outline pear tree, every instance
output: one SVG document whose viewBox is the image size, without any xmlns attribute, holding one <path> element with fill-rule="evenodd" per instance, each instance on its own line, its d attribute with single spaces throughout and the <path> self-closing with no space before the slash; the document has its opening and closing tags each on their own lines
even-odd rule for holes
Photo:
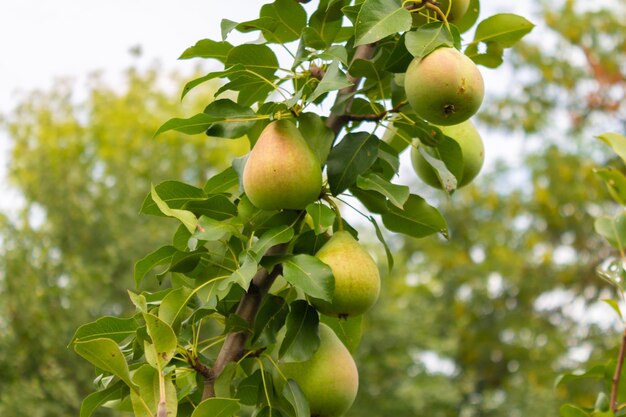
<svg viewBox="0 0 626 417">
<path fill-rule="evenodd" d="M 375 234 L 386 251 L 388 271 L 393 268 L 393 254 L 385 242 L 383 230 L 417 238 L 450 233 L 443 215 L 416 191 L 398 182 L 402 153 L 410 148 L 419 175 L 428 170 L 430 177 L 423 181 L 452 195 L 457 188 L 470 182 L 482 167 L 483 143 L 469 119 L 478 111 L 489 85 L 483 81 L 478 65 L 496 69 L 503 61 L 503 52 L 532 30 L 533 25 L 521 16 L 505 13 L 479 19 L 480 0 L 414 1 L 386 0 L 270 0 L 260 8 L 259 17 L 246 22 L 221 21 L 222 39 L 202 39 L 182 53 L 180 59 L 207 59 L 221 63 L 223 68 L 190 81 L 182 88 L 182 99 L 192 90 L 201 95 L 204 82 L 219 80 L 221 87 L 209 97 L 202 113 L 165 121 L 155 135 L 172 130 L 218 142 L 247 136 L 251 152 L 199 186 L 175 179 L 151 186 L 140 210 L 142 214 L 162 217 L 180 223 L 170 242 L 155 242 L 155 250 L 136 262 L 134 269 L 135 288 L 127 293 L 137 312 L 131 317 L 104 317 L 78 328 L 70 346 L 96 368 L 95 391 L 83 400 L 80 417 L 89 417 L 99 406 L 133 412 L 136 417 L 219 416 L 251 415 L 255 416 L 338 417 L 349 411 L 361 382 L 352 355 L 359 343 L 364 316 L 375 304 L 382 284 L 378 265 L 359 240 L 359 234 Z M 239 45 L 230 42 L 234 32 L 249 34 L 253 40 Z"/>
</svg>

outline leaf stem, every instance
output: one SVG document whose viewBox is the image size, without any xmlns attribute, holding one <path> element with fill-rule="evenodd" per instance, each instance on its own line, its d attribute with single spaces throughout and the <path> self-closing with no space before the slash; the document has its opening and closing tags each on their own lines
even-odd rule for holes
<svg viewBox="0 0 626 417">
<path fill-rule="evenodd" d="M 623 333 L 616 367 L 612 380 L 610 400 L 610 404 L 612 412 L 616 413 L 618 409 L 617 396 L 618 396 L 619 386 L 623 365 L 626 354 L 626 327 Z"/>
</svg>

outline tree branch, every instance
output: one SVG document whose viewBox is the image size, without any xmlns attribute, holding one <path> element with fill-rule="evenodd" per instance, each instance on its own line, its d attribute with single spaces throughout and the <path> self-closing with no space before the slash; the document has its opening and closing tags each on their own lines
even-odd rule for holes
<svg viewBox="0 0 626 417">
<path fill-rule="evenodd" d="M 276 265 L 271 272 L 264 268 L 259 269 L 253 278 L 247 291 L 242 298 L 235 313 L 248 322 L 252 328 L 257 313 L 263 299 L 269 290 L 277 276 L 282 273 L 282 265 Z M 245 343 L 249 335 L 247 332 L 234 332 L 228 334 L 215 362 L 208 375 L 205 375 L 205 381 L 202 399 L 204 400 L 215 396 L 215 388 L 214 383 L 229 362 L 236 361 L 242 357 L 244 350 Z M 268 250 L 267 255 L 280 255 L 285 253 L 287 246 L 283 244 L 272 247 Z"/>
<path fill-rule="evenodd" d="M 348 74 L 348 81 L 353 84 L 349 87 L 343 88 L 338 93 L 335 101 L 335 105 L 340 105 L 345 102 L 345 111 L 341 113 L 331 113 L 326 122 L 326 124 L 334 133 L 336 137 L 348 121 L 345 116 L 350 110 L 354 95 L 362 78 Z M 373 57 L 376 48 L 375 44 L 358 45 L 353 57 L 352 62 L 354 62 L 358 59 L 369 60 Z"/>
<path fill-rule="evenodd" d="M 610 398 L 610 403 L 611 409 L 615 414 L 618 409 L 617 398 L 619 386 L 624 360 L 626 353 L 626 330 L 625 328 L 622 338 L 618 358 L 616 369 L 612 379 L 611 393 Z"/>
</svg>

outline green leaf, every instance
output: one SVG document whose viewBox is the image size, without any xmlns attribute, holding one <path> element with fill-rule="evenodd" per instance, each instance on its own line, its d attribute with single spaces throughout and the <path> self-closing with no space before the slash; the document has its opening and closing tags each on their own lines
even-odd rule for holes
<svg viewBox="0 0 626 417">
<path fill-rule="evenodd" d="M 602 169 L 596 169 L 595 173 L 604 180 L 610 194 L 615 201 L 622 205 L 626 205 L 626 176 L 619 171 L 613 168 L 604 168 Z"/>
<path fill-rule="evenodd" d="M 233 66 L 223 71 L 217 71 L 211 72 L 206 75 L 195 79 L 186 83 L 181 94 L 181 100 L 194 88 L 199 85 L 213 79 L 219 78 L 223 78 L 229 76 L 233 76 L 244 73 L 245 69 L 243 66 Z"/>
<path fill-rule="evenodd" d="M 336 216 L 335 212 L 329 207 L 321 203 L 318 202 L 310 204 L 306 207 L 306 211 L 309 215 L 313 223 L 313 228 L 316 234 L 320 234 L 326 231 L 330 227 L 334 224 Z"/>
<path fill-rule="evenodd" d="M 131 400 L 135 417 L 147 417 L 176 416 L 178 407 L 177 392 L 170 375 L 164 375 L 147 365 L 142 365 L 133 373 L 133 380 L 139 388 L 138 392 L 131 390 Z M 165 395 L 165 408 L 163 411 L 159 410 L 160 392 L 160 378 L 163 378 L 163 383 Z"/>
<path fill-rule="evenodd" d="M 321 164 L 325 164 L 327 158 L 331 148 L 335 136 L 331 129 L 327 127 L 323 119 L 318 115 L 314 113 L 303 113 L 298 118 L 298 128 L 303 135 L 312 151 L 316 154 Z"/>
<path fill-rule="evenodd" d="M 589 417 L 590 415 L 582 409 L 578 407 L 571 404 L 566 404 L 560 407 L 560 417 Z"/>
<path fill-rule="evenodd" d="M 310 359 L 319 347 L 320 342 L 319 331 L 319 316 L 317 310 L 312 306 L 303 300 L 296 300 L 290 304 L 290 310 L 286 320 L 286 333 L 279 349 L 279 357 L 284 358 L 288 362 L 300 362 Z"/>
<path fill-rule="evenodd" d="M 237 215 L 237 210 L 235 205 L 225 194 L 214 194 L 203 200 L 196 200 L 187 202 L 183 208 L 194 213 L 197 216 L 205 216 L 217 220 L 225 220 Z"/>
<path fill-rule="evenodd" d="M 254 323 L 254 331 L 252 339 L 252 344 L 259 340 L 261 345 L 266 346 L 275 343 L 277 334 L 284 324 L 288 311 L 288 307 L 283 298 L 272 294 L 268 294 L 262 303 L 260 307 Z"/>
<path fill-rule="evenodd" d="M 356 316 L 352 316 L 345 318 L 340 318 L 323 315 L 321 315 L 320 320 L 332 328 L 335 333 L 350 352 L 355 353 L 360 343 L 363 330 L 363 315 Z"/>
<path fill-rule="evenodd" d="M 375 173 L 367 173 L 369 174 L 359 176 L 356 183 L 357 187 L 364 190 L 373 190 L 385 196 L 392 204 L 401 209 L 409 197 L 410 191 L 408 186 L 398 185 L 392 183 L 386 180 Z"/>
<path fill-rule="evenodd" d="M 201 201 L 207 198 L 206 193 L 201 189 L 188 184 L 177 181 L 168 180 L 160 183 L 155 186 L 155 190 L 163 202 L 164 202 L 171 208 L 178 209 L 183 208 L 185 204 L 191 201 Z M 143 202 L 140 212 L 148 215 L 165 216 L 153 199 L 149 192 Z"/>
<path fill-rule="evenodd" d="M 436 49 L 443 46 L 448 47 L 455 47 L 455 33 L 447 30 L 444 24 L 440 22 L 435 22 L 419 27 L 416 31 L 408 32 L 405 36 L 405 46 L 409 53 L 414 57 L 419 59 L 424 57 Z M 457 36 L 461 36 L 456 33 Z"/>
<path fill-rule="evenodd" d="M 399 37 L 385 63 L 384 69 L 391 72 L 396 73 L 405 73 L 410 63 L 413 59 L 413 55 L 409 52 L 406 46 L 406 34 L 404 34 L 400 37 Z"/>
<path fill-rule="evenodd" d="M 228 138 L 239 138 L 245 135 L 246 133 L 256 122 L 257 117 L 254 111 L 248 107 L 241 106 L 229 99 L 220 99 L 212 102 L 204 109 L 204 113 L 208 114 L 220 120 L 212 124 L 207 128 L 206 133 L 209 136 Z"/>
<path fill-rule="evenodd" d="M 532 30 L 534 25 L 526 19 L 520 16 L 513 14 L 497 14 L 482 21 L 477 27 L 475 34 L 474 41 L 468 45 L 464 53 L 477 63 L 492 68 L 499 66 L 503 61 L 502 57 L 504 49 L 511 47 Z M 479 52 L 479 45 L 481 42 L 486 44 L 486 50 L 483 54 Z"/>
<path fill-rule="evenodd" d="M 152 367 L 161 370 L 168 364 L 175 354 L 177 345 L 177 338 L 172 328 L 165 322 L 158 317 L 152 314 L 144 313 L 143 317 L 146 323 L 147 331 L 152 343 L 148 344 L 147 341 L 144 345 L 146 360 Z"/>
<path fill-rule="evenodd" d="M 263 30 L 264 37 L 270 42 L 282 44 L 296 40 L 300 37 L 302 30 L 307 25 L 307 15 L 305 10 L 298 2 L 291 0 L 277 0 L 270 4 L 266 4 L 261 7 L 260 16 L 270 18 L 277 22 L 276 28 L 269 30 Z"/>
<path fill-rule="evenodd" d="M 260 369 L 257 370 L 242 380 L 237 387 L 237 393 L 236 395 L 242 405 L 255 406 L 259 400 L 260 394 L 262 392 L 263 380 L 262 374 Z"/>
<path fill-rule="evenodd" d="M 445 191 L 449 193 L 457 188 L 458 183 L 462 180 L 464 164 L 462 149 L 457 141 L 449 137 L 444 135 L 437 145 L 433 147 L 418 145 L 417 151 L 433 169 L 437 178 Z"/>
<path fill-rule="evenodd" d="M 402 209 L 389 205 L 389 212 L 382 214 L 383 223 L 388 230 L 419 238 L 423 237 L 436 233 L 440 233 L 446 237 L 448 233 L 446 222 L 437 209 L 427 204 L 424 199 L 416 195 L 411 194 Z"/>
<path fill-rule="evenodd" d="M 205 216 L 201 216 L 197 226 L 197 230 L 191 236 L 199 240 L 213 241 L 226 239 L 233 235 L 240 235 L 240 231 L 242 226 L 238 218 L 233 218 L 226 220 L 216 220 Z"/>
<path fill-rule="evenodd" d="M 162 133 L 172 130 L 191 135 L 196 134 L 203 133 L 214 123 L 220 119 L 205 113 L 200 113 L 188 118 L 173 118 L 164 123 L 157 131 L 154 136 L 157 136 Z"/>
<path fill-rule="evenodd" d="M 231 417 L 238 413 L 240 409 L 239 403 L 236 399 L 228 398 L 217 398 L 210 398 L 201 402 L 195 409 L 191 415 L 191 417 Z"/>
<path fill-rule="evenodd" d="M 256 273 L 258 269 L 258 261 L 254 257 L 249 254 L 245 254 L 241 266 L 231 274 L 229 282 L 234 282 L 238 284 L 242 288 L 246 290 L 248 289 L 251 281 Z"/>
<path fill-rule="evenodd" d="M 346 3 L 346 1 L 342 0 L 341 1 L 321 2 L 320 3 L 317 10 L 312 14 L 309 20 L 309 25 L 308 29 L 315 33 L 316 37 L 325 44 L 321 47 L 316 49 L 326 49 L 326 47 L 332 44 L 340 30 L 342 23 L 343 14 L 341 9 Z"/>
<path fill-rule="evenodd" d="M 143 313 L 147 312 L 147 302 L 146 297 L 142 294 L 138 294 L 134 293 L 131 291 L 127 291 L 128 294 L 131 301 L 138 311 Z"/>
<path fill-rule="evenodd" d="M 615 133 L 604 133 L 596 137 L 603 141 L 610 146 L 619 157 L 626 163 L 626 137 Z"/>
<path fill-rule="evenodd" d="M 313 92 L 310 97 L 307 97 L 307 103 L 313 102 L 315 100 L 319 97 L 329 92 L 352 86 L 352 83 L 348 80 L 346 75 L 339 69 L 339 61 L 333 61 L 326 71 L 322 79 Z"/>
<path fill-rule="evenodd" d="M 99 338 L 107 338 L 119 343 L 128 337 L 134 335 L 139 325 L 135 318 L 129 318 L 125 319 L 121 318 L 105 316 L 100 318 L 93 322 L 80 326 L 76 331 L 70 343 L 81 342 Z"/>
<path fill-rule="evenodd" d="M 152 199 L 156 204 L 161 212 L 167 216 L 175 218 L 185 225 L 190 232 L 192 232 L 195 230 L 198 223 L 198 219 L 196 217 L 192 212 L 184 210 L 170 208 L 167 203 L 162 200 L 158 194 L 154 186 L 152 184 L 151 189 L 151 195 Z"/>
<path fill-rule="evenodd" d="M 82 402 L 80 410 L 80 417 L 90 417 L 97 408 L 110 401 L 115 400 L 120 400 L 128 394 L 128 389 L 122 381 L 117 381 L 106 388 L 106 389 L 89 394 Z"/>
<path fill-rule="evenodd" d="M 301 290 L 309 296 L 327 301 L 331 301 L 334 293 L 334 280 L 331 268 L 314 256 L 304 254 L 300 254 L 291 257 L 283 262 L 283 277 L 290 283 Z"/>
<path fill-rule="evenodd" d="M 224 41 L 218 42 L 208 39 L 203 39 L 198 41 L 195 45 L 186 49 L 178 59 L 203 58 L 214 58 L 222 62 L 226 62 L 226 58 L 229 52 L 234 46 L 229 43 Z"/>
<path fill-rule="evenodd" d="M 507 48 L 511 47 L 520 40 L 536 26 L 523 17 L 518 15 L 502 13 L 491 16 L 480 22 L 476 29 L 473 43 L 486 42 L 484 43 L 495 42 L 500 43 L 503 47 Z"/>
<path fill-rule="evenodd" d="M 600 380 L 604 379 L 607 369 L 604 365 L 597 365 L 584 372 L 579 371 L 568 373 L 562 374 L 558 376 L 555 382 L 555 388 L 562 384 L 583 379 L 587 379 Z"/>
<path fill-rule="evenodd" d="M 231 167 L 227 168 L 223 171 L 215 175 L 208 180 L 203 187 L 203 191 L 208 195 L 225 193 L 230 191 L 234 188 L 238 186 L 238 177 L 236 171 Z"/>
<path fill-rule="evenodd" d="M 173 246 L 164 246 L 149 254 L 134 264 L 134 278 L 137 288 L 139 287 L 142 280 L 153 268 L 159 265 L 165 264 L 171 261 L 172 257 L 178 250 Z"/>
<path fill-rule="evenodd" d="M 605 216 L 599 217 L 595 220 L 594 224 L 595 232 L 607 239 L 612 246 L 620 250 L 626 248 L 626 213 L 622 213 L 614 217 Z"/>
<path fill-rule="evenodd" d="M 281 225 L 267 231 L 252 245 L 251 250 L 258 256 L 258 260 L 260 263 L 260 258 L 264 256 L 269 249 L 274 246 L 279 244 L 288 243 L 293 238 L 294 234 L 293 228 L 285 225 Z"/>
<path fill-rule="evenodd" d="M 193 295 L 192 290 L 186 287 L 181 287 L 171 290 L 163 299 L 158 310 L 158 317 L 165 323 L 173 327 L 179 323 L 182 318 L 181 315 Z"/>
<path fill-rule="evenodd" d="M 136 387 L 130 378 L 128 365 L 122 352 L 117 344 L 114 340 L 107 338 L 98 338 L 85 341 L 80 341 L 74 342 L 74 350 L 81 356 L 93 364 L 98 368 L 103 370 L 116 376 L 126 383 L 130 387 L 134 389 Z"/>
<path fill-rule="evenodd" d="M 243 44 L 233 48 L 229 53 L 226 62 L 227 67 L 236 65 L 241 66 L 247 70 L 260 76 L 267 78 L 272 78 L 279 66 L 278 61 L 273 51 L 267 45 L 253 44 Z"/>
<path fill-rule="evenodd" d="M 392 271 L 394 263 L 394 259 L 391 251 L 375 218 L 371 216 L 368 218 L 373 225 L 375 229 L 378 240 L 382 243 L 385 250 L 387 260 L 388 270 L 390 272 Z"/>
<path fill-rule="evenodd" d="M 378 138 L 373 134 L 364 132 L 348 133 L 331 151 L 329 155 L 327 164 L 328 180 L 331 192 L 336 196 L 354 184 L 358 176 L 364 173 L 376 160 L 377 156 Z"/>
<path fill-rule="evenodd" d="M 386 213 L 389 211 L 389 207 L 387 203 L 387 199 L 381 194 L 377 192 L 369 190 L 363 190 L 356 187 L 350 187 L 350 193 L 355 197 L 366 207 L 369 212 L 380 214 Z"/>
<path fill-rule="evenodd" d="M 363 3 L 358 15 L 355 26 L 355 46 L 364 44 L 373 43 L 390 35 L 399 32 L 404 32 L 411 29 L 412 20 L 411 13 L 402 6 L 401 2 L 394 0 L 365 0 Z"/>
<path fill-rule="evenodd" d="M 289 403 L 293 408 L 295 417 L 310 417 L 311 414 L 309 405 L 307 400 L 304 394 L 295 381 L 290 379 L 286 383 L 283 388 L 282 393 L 283 396 Z"/>
</svg>

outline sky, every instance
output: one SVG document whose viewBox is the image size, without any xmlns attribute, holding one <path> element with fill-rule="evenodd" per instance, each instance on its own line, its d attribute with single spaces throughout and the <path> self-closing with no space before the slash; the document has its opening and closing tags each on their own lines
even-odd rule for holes
<svg viewBox="0 0 626 417">
<path fill-rule="evenodd" d="M 80 100 L 82 87 L 89 73 L 101 71 L 104 79 L 114 86 L 122 83 L 123 70 L 132 65 L 148 65 L 156 60 L 165 68 L 190 73 L 198 60 L 176 60 L 183 50 L 202 38 L 220 39 L 220 21 L 224 18 L 236 21 L 244 21 L 257 17 L 260 6 L 270 0 L 235 0 L 227 1 L 205 0 L 109 0 L 105 2 L 89 0 L 0 0 L 0 101 L 0 115 L 9 113 L 15 106 L 21 95 L 36 89 L 47 89 L 59 78 L 73 78 L 77 87 L 76 95 Z M 0 208 L 9 207 L 20 196 L 9 188 L 6 181 L 7 154 L 10 145 L 7 136 L 0 129 Z M 508 142 L 504 153 L 500 138 L 489 135 L 484 137 L 487 151 L 486 167 L 492 166 L 497 157 L 517 155 L 524 145 L 522 140 Z M 522 2 L 501 1 L 484 2 L 483 8 L 491 8 L 488 13 L 505 11 L 528 15 L 529 6 Z M 507 84 L 505 71 L 495 72 L 481 68 L 486 79 L 491 80 L 486 92 Z M 142 50 L 142 58 L 139 62 L 128 51 L 139 45 Z M 501 82 L 493 83 L 494 75 L 501 78 Z"/>
</svg>

